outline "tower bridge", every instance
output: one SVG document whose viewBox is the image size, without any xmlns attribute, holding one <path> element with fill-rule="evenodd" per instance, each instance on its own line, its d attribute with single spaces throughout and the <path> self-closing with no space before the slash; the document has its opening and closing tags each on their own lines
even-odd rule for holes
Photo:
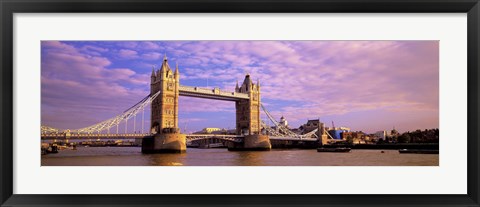
<svg viewBox="0 0 480 207">
<path fill-rule="evenodd" d="M 295 133 L 276 121 L 261 103 L 261 90 L 260 82 L 253 83 L 248 73 L 241 85 L 237 83 L 234 91 L 225 91 L 218 88 L 209 89 L 200 87 L 180 85 L 180 74 L 178 65 L 172 70 L 165 55 L 160 69 L 152 68 L 150 87 L 150 94 L 121 114 L 112 118 L 85 128 L 61 132 L 57 129 L 50 127 L 42 126 L 42 139 L 56 139 L 60 133 L 67 139 L 80 138 L 89 138 L 106 139 L 115 137 L 129 139 L 142 139 L 142 153 L 185 152 L 187 141 L 214 138 L 219 138 L 229 141 L 229 148 L 247 150 L 271 150 L 271 140 L 322 141 L 326 137 L 323 127 L 300 135 Z M 236 116 L 236 135 L 191 135 L 181 134 L 178 124 L 178 102 L 179 96 L 184 96 L 235 102 Z M 136 129 L 136 116 L 142 113 L 141 133 L 127 133 L 127 123 L 129 119 L 133 119 L 134 132 Z M 148 133 L 144 133 L 144 110 L 149 104 L 151 108 L 150 125 Z M 260 116 L 262 110 L 275 126 L 272 128 L 262 121 Z M 119 124 L 125 122 L 124 135 L 120 134 Z M 116 130 L 116 133 L 110 133 L 110 130 Z"/>
<path fill-rule="evenodd" d="M 146 153 L 167 152 L 184 152 L 186 149 L 186 136 L 180 133 L 178 125 L 178 99 L 180 95 L 201 98 L 215 99 L 235 102 L 236 114 L 236 135 L 244 135 L 243 143 L 232 142 L 230 147 L 260 150 L 269 150 L 271 145 L 267 135 L 261 134 L 260 103 L 260 86 L 259 82 L 253 83 L 248 74 L 246 75 L 242 85 L 237 84 L 234 92 L 225 92 L 217 88 L 210 90 L 197 87 L 180 86 L 180 73 L 177 63 L 174 72 L 170 67 L 166 55 L 159 70 L 152 68 L 150 94 L 155 94 L 159 93 L 158 97 L 151 102 L 151 130 L 154 134 L 153 138 L 144 138 L 142 144 L 142 152 Z"/>
</svg>

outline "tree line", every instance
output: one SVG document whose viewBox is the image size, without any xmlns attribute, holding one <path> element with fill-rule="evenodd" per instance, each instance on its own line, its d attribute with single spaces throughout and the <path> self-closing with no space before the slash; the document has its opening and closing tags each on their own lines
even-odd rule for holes
<svg viewBox="0 0 480 207">
<path fill-rule="evenodd" d="M 392 141 L 395 140 L 399 143 L 439 143 L 439 130 L 440 129 L 437 128 L 433 129 L 428 129 L 422 130 L 418 129 L 414 131 L 408 131 L 400 135 L 395 135 L 397 136 L 390 137 Z M 394 134 L 396 133 L 392 133 L 390 134 Z"/>
</svg>

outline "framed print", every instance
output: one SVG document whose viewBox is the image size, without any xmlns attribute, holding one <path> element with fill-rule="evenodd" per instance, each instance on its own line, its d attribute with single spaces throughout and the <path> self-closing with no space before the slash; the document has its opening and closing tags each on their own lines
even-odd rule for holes
<svg viewBox="0 0 480 207">
<path fill-rule="evenodd" d="M 1 206 L 97 205 L 102 206 L 129 205 L 174 206 L 266 206 L 279 205 L 296 206 L 417 205 L 479 206 L 478 127 L 478 18 L 478 1 L 341 1 L 337 2 L 321 1 L 181 1 L 97 1 L 83 2 L 43 1 L 1 1 L 2 21 L 2 81 Z"/>
</svg>

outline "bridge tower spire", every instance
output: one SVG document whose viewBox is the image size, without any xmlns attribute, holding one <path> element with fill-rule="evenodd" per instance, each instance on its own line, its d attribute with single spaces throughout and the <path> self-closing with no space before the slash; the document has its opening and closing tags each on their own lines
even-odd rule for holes
<svg viewBox="0 0 480 207">
<path fill-rule="evenodd" d="M 155 76 L 155 70 L 154 66 L 152 66 L 151 81 L 151 83 L 155 82 L 156 78 L 155 79 L 156 74 Z"/>
<path fill-rule="evenodd" d="M 178 62 L 176 62 L 175 72 L 174 73 L 175 79 L 179 78 L 179 71 L 178 66 Z"/>
</svg>

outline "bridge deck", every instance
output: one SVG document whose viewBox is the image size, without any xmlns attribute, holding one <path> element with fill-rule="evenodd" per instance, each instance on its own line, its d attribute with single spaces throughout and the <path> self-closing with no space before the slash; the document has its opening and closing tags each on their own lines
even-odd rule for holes
<svg viewBox="0 0 480 207">
<path fill-rule="evenodd" d="M 149 134 L 71 134 L 67 139 L 141 139 L 147 136 L 152 136 Z M 196 140 L 213 138 L 229 140 L 238 142 L 244 139 L 244 136 L 240 135 L 233 135 L 211 134 L 187 134 L 186 136 L 188 141 L 192 141 Z M 306 138 L 284 137 L 278 137 L 270 136 L 270 140 L 274 140 L 297 141 L 317 141 L 317 138 Z M 41 137 L 42 140 L 59 140 L 66 139 L 65 134 L 42 134 Z"/>
<path fill-rule="evenodd" d="M 179 90 L 180 95 L 184 96 L 195 97 L 212 99 L 219 100 L 236 101 L 244 99 L 249 99 L 249 98 L 248 94 L 233 92 L 229 92 L 220 90 L 219 88 L 209 89 L 197 87 L 185 86 L 181 86 L 180 85 Z"/>
</svg>

